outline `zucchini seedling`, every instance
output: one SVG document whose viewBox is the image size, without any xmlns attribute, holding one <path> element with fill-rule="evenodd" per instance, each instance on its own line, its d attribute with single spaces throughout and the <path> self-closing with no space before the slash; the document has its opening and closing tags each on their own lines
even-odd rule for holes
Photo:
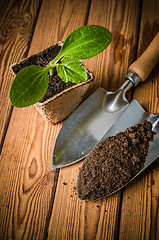
<svg viewBox="0 0 159 240">
<path fill-rule="evenodd" d="M 86 26 L 80 27 L 68 35 L 64 42 L 58 55 L 45 67 L 34 65 L 28 66 L 20 70 L 17 74 L 15 78 L 12 83 L 9 95 L 10 101 L 13 106 L 21 108 L 32 105 L 41 100 L 45 94 L 48 88 L 49 80 L 48 73 L 53 74 L 53 67 L 56 67 L 58 76 L 66 83 L 70 81 L 74 83 L 79 83 L 83 81 L 87 80 L 87 74 L 85 69 L 82 64 L 81 59 L 87 59 L 97 55 L 107 48 L 110 43 L 112 39 L 112 35 L 110 31 L 102 26 L 94 25 L 88 25 Z"/>
</svg>

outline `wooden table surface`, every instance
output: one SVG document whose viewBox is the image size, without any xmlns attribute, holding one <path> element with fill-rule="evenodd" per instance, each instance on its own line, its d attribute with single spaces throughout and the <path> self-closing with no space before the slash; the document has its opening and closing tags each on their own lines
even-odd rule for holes
<svg viewBox="0 0 159 240">
<path fill-rule="evenodd" d="M 116 91 L 124 81 L 124 77 L 127 73 L 128 66 L 144 51 L 159 30 L 159 0 L 153 0 L 43 0 L 0 0 L 0 130 L 0 137 L 1 143 L 0 154 L 0 239 L 57 239 L 61 240 L 82 239 L 118 239 L 122 240 L 159 239 L 159 164 L 158 160 L 146 171 L 121 191 L 109 197 L 102 200 L 86 202 L 78 200 L 76 192 L 76 179 L 81 162 L 59 170 L 51 170 L 51 158 L 53 146 L 58 133 L 63 123 L 52 126 L 45 122 L 34 106 L 21 109 L 13 108 L 10 104 L 8 96 L 9 90 L 13 77 L 9 70 L 10 65 L 24 58 L 42 50 L 65 38 L 70 32 L 78 27 L 89 24 L 98 24 L 106 27 L 112 32 L 113 38 L 111 45 L 101 54 L 91 59 L 83 61 L 87 67 L 95 73 L 95 80 L 88 90 L 87 97 L 100 86 L 107 90 Z M 136 98 L 147 112 L 159 113 L 159 63 L 154 69 L 145 83 L 141 84 L 128 95 L 129 100 Z"/>
</svg>

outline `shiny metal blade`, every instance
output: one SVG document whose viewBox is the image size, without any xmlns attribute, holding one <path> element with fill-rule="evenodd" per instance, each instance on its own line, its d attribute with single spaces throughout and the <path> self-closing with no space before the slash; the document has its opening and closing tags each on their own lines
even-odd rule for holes
<svg viewBox="0 0 159 240">
<path fill-rule="evenodd" d="M 66 121 L 61 129 L 56 141 L 53 151 L 52 164 L 52 168 L 59 168 L 67 166 L 76 162 L 80 160 L 88 154 L 92 149 L 101 139 L 127 107 L 129 104 L 123 95 L 123 90 L 119 89 L 116 93 L 106 92 L 103 88 L 99 88 L 79 107 L 78 107 L 76 111 L 70 115 L 70 116 Z M 132 83 L 125 83 L 128 85 L 132 85 Z M 105 104 L 109 103 L 108 108 Z"/>
</svg>

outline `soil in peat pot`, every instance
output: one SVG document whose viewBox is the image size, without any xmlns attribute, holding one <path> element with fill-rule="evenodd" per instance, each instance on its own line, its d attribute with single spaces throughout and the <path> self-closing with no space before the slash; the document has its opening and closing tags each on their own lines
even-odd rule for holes
<svg viewBox="0 0 159 240">
<path fill-rule="evenodd" d="M 23 68 L 27 66 L 34 65 L 38 65 L 44 67 L 46 67 L 49 63 L 52 60 L 57 56 L 60 51 L 61 47 L 62 46 L 58 46 L 54 47 L 51 47 L 41 52 L 28 58 L 27 61 L 23 61 L 14 65 L 12 68 L 16 75 L 22 68 Z M 63 82 L 59 76 L 57 76 L 57 72 L 55 66 L 54 68 L 53 75 L 52 77 L 49 73 L 49 85 L 47 91 L 45 95 L 39 102 L 41 103 L 52 97 L 66 89 L 76 84 L 76 83 L 69 82 L 67 83 Z M 88 77 L 89 78 L 90 78 L 89 74 Z"/>
<path fill-rule="evenodd" d="M 120 132 L 114 136 L 109 137 L 97 144 L 97 145 L 84 161 L 79 171 L 77 184 L 78 196 L 81 200 L 93 200 L 104 197 L 112 193 L 122 187 L 126 184 L 140 171 L 144 164 L 146 156 L 147 156 L 149 147 L 149 141 L 153 138 L 153 134 L 152 127 L 151 123 L 146 120 L 141 123 L 129 128 L 124 132 Z"/>
</svg>

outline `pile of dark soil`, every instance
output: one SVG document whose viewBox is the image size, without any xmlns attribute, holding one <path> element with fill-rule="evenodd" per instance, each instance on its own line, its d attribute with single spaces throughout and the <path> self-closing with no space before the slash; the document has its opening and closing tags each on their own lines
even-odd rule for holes
<svg viewBox="0 0 159 240">
<path fill-rule="evenodd" d="M 60 46 L 55 46 L 57 47 L 51 47 L 38 54 L 34 55 L 30 57 L 25 61 L 20 62 L 22 63 L 15 64 L 12 68 L 16 75 L 22 68 L 32 65 L 38 65 L 42 67 L 44 67 L 48 65 L 50 61 L 54 59 L 58 54 L 59 53 L 61 48 Z M 59 76 L 57 76 L 57 72 L 55 68 L 54 69 L 54 73 L 52 77 L 49 73 L 49 85 L 47 91 L 45 95 L 39 102 L 41 102 L 41 103 L 52 97 L 66 89 L 76 84 L 71 82 L 65 83 L 63 82 Z"/>
<path fill-rule="evenodd" d="M 93 150 L 85 160 L 79 172 L 77 185 L 78 193 L 79 198 L 85 200 L 89 200 L 101 198 L 106 196 L 122 187 L 127 183 L 140 171 L 144 164 L 148 151 L 149 146 L 149 142 L 153 135 L 152 126 L 150 122 L 146 121 L 142 123 L 129 128 L 125 132 L 121 132 L 113 136 L 109 137 L 99 143 Z"/>
</svg>

